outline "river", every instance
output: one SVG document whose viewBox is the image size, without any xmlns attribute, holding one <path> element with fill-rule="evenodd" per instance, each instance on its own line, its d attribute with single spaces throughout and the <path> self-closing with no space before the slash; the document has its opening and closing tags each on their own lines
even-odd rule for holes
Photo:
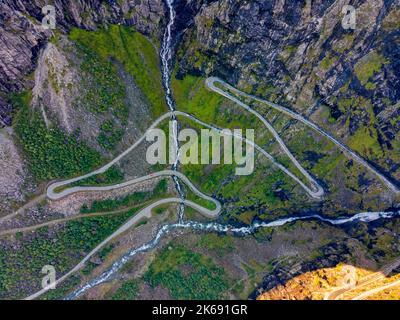
<svg viewBox="0 0 400 320">
<path fill-rule="evenodd" d="M 213 222 L 207 223 L 203 223 L 192 221 L 184 221 L 184 204 L 179 205 L 178 222 L 162 226 L 152 240 L 138 248 L 135 248 L 125 254 L 119 259 L 106 271 L 69 295 L 64 299 L 69 300 L 78 298 L 88 290 L 111 279 L 121 268 L 125 264 L 137 254 L 154 249 L 159 243 L 162 237 L 174 230 L 181 229 L 189 229 L 195 231 L 209 232 L 228 233 L 238 236 L 247 236 L 253 234 L 257 229 L 267 227 L 278 227 L 299 220 L 317 220 L 334 225 L 339 225 L 351 222 L 371 222 L 380 219 L 387 219 L 400 216 L 400 211 L 386 212 L 366 212 L 357 214 L 349 217 L 334 219 L 329 219 L 316 214 L 312 214 L 294 217 L 290 217 L 278 219 L 268 222 L 258 222 L 246 227 L 236 227 Z M 166 0 L 166 4 L 169 12 L 169 21 L 166 29 L 164 35 L 160 53 L 163 82 L 168 108 L 172 111 L 176 110 L 170 85 L 173 61 L 173 48 L 174 42 L 173 35 L 173 31 L 176 15 L 173 5 L 173 0 Z M 175 176 L 174 183 L 182 200 L 185 196 L 180 181 Z M 179 144 L 176 127 L 175 125 L 174 136 L 176 150 L 179 150 Z M 178 160 L 173 166 L 172 170 L 178 170 Z M 177 121 L 176 116 L 172 116 L 172 120 Z"/>
</svg>

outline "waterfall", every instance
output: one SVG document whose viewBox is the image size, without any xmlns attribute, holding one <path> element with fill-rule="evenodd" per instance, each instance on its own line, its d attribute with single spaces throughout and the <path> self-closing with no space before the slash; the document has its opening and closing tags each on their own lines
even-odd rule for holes
<svg viewBox="0 0 400 320">
<path fill-rule="evenodd" d="M 166 100 L 168 107 L 171 111 L 175 111 L 175 106 L 174 101 L 172 96 L 171 83 L 171 79 L 173 58 L 172 54 L 173 50 L 173 39 L 172 35 L 173 27 L 175 23 L 176 14 L 173 6 L 174 0 L 166 0 L 167 5 L 169 14 L 169 21 L 166 29 L 164 33 L 163 40 L 160 53 L 161 60 L 162 78 L 165 91 Z M 178 126 L 176 116 L 172 116 L 172 121 L 174 121 L 173 129 L 174 145 L 175 143 L 176 160 L 172 167 L 172 170 L 178 170 L 179 152 L 179 144 L 177 130 Z M 185 195 L 180 182 L 178 178 L 174 176 L 173 180 L 178 193 L 181 199 L 184 201 Z M 185 208 L 184 204 L 182 202 L 179 206 L 178 218 L 181 223 L 183 220 L 183 216 Z"/>
<path fill-rule="evenodd" d="M 179 219 L 177 223 L 166 224 L 159 229 L 155 237 L 149 242 L 137 248 L 131 250 L 114 262 L 112 266 L 106 271 L 69 295 L 64 299 L 69 300 L 77 298 L 91 288 L 110 280 L 122 267 L 126 263 L 136 255 L 153 249 L 157 246 L 161 238 L 171 231 L 179 229 L 188 229 L 206 232 L 231 233 L 237 236 L 246 236 L 254 233 L 260 228 L 273 227 L 277 227 L 300 220 L 309 220 L 311 219 L 324 222 L 333 225 L 340 225 L 351 222 L 371 222 L 380 219 L 387 219 L 400 216 L 400 211 L 390 212 L 368 212 L 360 213 L 350 217 L 335 219 L 329 219 L 316 214 L 312 214 L 294 217 L 281 218 L 268 222 L 258 222 L 246 227 L 236 227 L 213 222 L 206 223 L 202 223 L 194 221 L 183 221 L 184 204 L 181 204 L 179 208 Z M 170 84 L 172 71 L 172 62 L 173 40 L 172 33 L 176 15 L 173 6 L 174 0 L 166 0 L 167 5 L 169 12 L 169 21 L 163 37 L 163 41 L 160 53 L 161 61 L 163 84 L 165 88 L 167 105 L 171 111 L 175 110 Z M 174 181 L 178 192 L 182 199 L 184 199 L 184 193 L 179 181 L 176 177 Z M 177 133 L 177 127 L 173 125 L 174 129 L 174 139 L 178 157 L 179 143 Z M 177 170 L 178 164 L 178 160 L 173 166 L 173 170 Z M 176 121 L 175 115 L 171 120 Z"/>
<path fill-rule="evenodd" d="M 176 15 L 173 6 L 173 0 L 166 0 L 169 12 L 169 21 L 166 29 L 164 33 L 160 56 L 161 56 L 162 70 L 163 83 L 166 91 L 166 98 L 167 104 L 170 110 L 174 112 L 175 108 L 174 103 L 172 97 L 172 93 L 170 85 L 171 76 L 172 56 L 173 44 L 172 33 L 172 29 L 174 25 Z"/>
</svg>

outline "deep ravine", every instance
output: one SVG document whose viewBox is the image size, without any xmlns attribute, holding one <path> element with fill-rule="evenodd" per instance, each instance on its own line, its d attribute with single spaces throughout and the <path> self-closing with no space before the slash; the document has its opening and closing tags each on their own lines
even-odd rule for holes
<svg viewBox="0 0 400 320">
<path fill-rule="evenodd" d="M 154 239 L 148 243 L 138 248 L 131 250 L 114 263 L 111 268 L 103 273 L 98 277 L 92 280 L 85 285 L 66 297 L 66 300 L 76 299 L 88 290 L 111 279 L 117 272 L 125 264 L 133 257 L 139 253 L 147 251 L 156 247 L 162 237 L 172 231 L 178 229 L 190 229 L 196 231 L 225 233 L 230 233 L 236 236 L 246 236 L 250 235 L 260 228 L 267 227 L 279 227 L 292 222 L 302 220 L 309 220 L 313 219 L 336 225 L 340 225 L 351 222 L 371 222 L 380 219 L 388 219 L 400 216 L 400 211 L 394 212 L 368 212 L 360 213 L 348 218 L 330 219 L 314 214 L 296 217 L 282 218 L 269 222 L 255 223 L 251 226 L 238 228 L 233 226 L 216 223 L 201 223 L 193 221 L 181 222 L 164 225 L 157 233 Z"/>
<path fill-rule="evenodd" d="M 162 74 L 163 85 L 165 89 L 165 96 L 168 107 L 172 112 L 176 110 L 172 94 L 171 85 L 171 79 L 173 60 L 173 48 L 174 42 L 173 35 L 173 31 L 176 15 L 173 5 L 174 5 L 174 0 L 166 0 L 166 4 L 168 8 L 169 16 L 169 20 L 164 35 L 160 53 Z M 173 137 L 175 148 L 176 160 L 172 167 L 174 171 L 178 170 L 179 155 L 178 126 L 176 115 L 171 118 L 173 122 Z M 184 191 L 178 178 L 174 176 L 173 179 L 176 189 L 182 201 L 185 197 Z M 183 203 L 179 205 L 178 216 L 179 221 L 182 222 L 185 208 Z"/>
<path fill-rule="evenodd" d="M 154 238 L 149 242 L 138 248 L 133 249 L 114 262 L 111 268 L 81 287 L 65 298 L 66 300 L 70 300 L 78 298 L 88 290 L 100 284 L 110 280 L 121 268 L 125 264 L 137 254 L 154 249 L 159 243 L 162 237 L 174 230 L 179 229 L 189 229 L 194 231 L 226 233 L 230 233 L 236 236 L 245 236 L 250 235 L 260 228 L 267 227 L 279 227 L 292 222 L 300 220 L 317 220 L 334 225 L 341 225 L 346 223 L 359 221 L 370 222 L 384 218 L 386 219 L 400 216 L 400 211 L 388 212 L 366 212 L 357 214 L 351 217 L 335 219 L 329 219 L 316 214 L 312 214 L 294 217 L 281 218 L 270 222 L 258 222 L 246 227 L 236 227 L 213 222 L 207 223 L 203 223 L 183 220 L 184 206 L 182 203 L 179 208 L 179 218 L 177 223 L 168 224 L 161 227 Z M 169 12 L 169 21 L 164 34 L 162 46 L 160 54 L 163 82 L 165 90 L 166 100 L 168 106 L 171 111 L 175 110 L 172 92 L 170 85 L 173 61 L 173 43 L 174 45 L 173 31 L 176 15 L 173 5 L 174 0 L 166 0 L 166 4 Z M 174 138 L 176 150 L 180 149 L 177 134 L 177 120 L 174 116 L 171 120 L 175 122 L 174 129 Z M 176 188 L 181 198 L 184 199 L 184 192 L 178 179 L 174 179 Z M 178 161 L 176 161 L 172 169 L 178 171 Z"/>
</svg>

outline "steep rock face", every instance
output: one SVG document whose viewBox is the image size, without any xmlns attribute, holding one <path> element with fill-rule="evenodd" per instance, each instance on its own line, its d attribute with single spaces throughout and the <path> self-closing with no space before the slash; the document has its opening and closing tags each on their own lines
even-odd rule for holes
<svg viewBox="0 0 400 320">
<path fill-rule="evenodd" d="M 342 26 L 342 8 L 350 1 L 338 0 L 321 1 L 250 0 L 176 0 L 174 4 L 177 12 L 176 31 L 179 40 L 183 34 L 179 59 L 179 76 L 187 73 L 207 75 L 216 74 L 244 89 L 291 107 L 308 116 L 344 141 L 368 159 L 389 177 L 400 180 L 400 143 L 400 111 L 398 103 L 400 93 L 399 42 L 399 31 L 400 1 L 362 0 L 352 2 L 357 11 L 356 30 L 345 30 Z M 39 1 L 17 1 L 5 0 L 0 3 L 0 36 L 4 45 L 0 48 L 0 126 L 10 125 L 12 110 L 3 93 L 34 87 L 33 71 L 37 68 L 38 58 L 53 33 L 41 26 L 43 2 Z M 164 0 L 110 1 L 67 1 L 55 0 L 58 31 L 66 32 L 73 26 L 92 30 L 104 23 L 119 23 L 133 25 L 142 33 L 161 39 L 167 14 Z"/>
<path fill-rule="evenodd" d="M 6 93 L 12 91 L 17 91 L 33 87 L 34 82 L 28 77 L 36 68 L 40 50 L 43 48 L 53 34 L 52 30 L 47 30 L 42 27 L 41 22 L 44 16 L 42 12 L 43 2 L 38 0 L 32 1 L 24 0 L 18 1 L 6 0 L 0 2 L 0 38 L 2 45 L 0 49 L 0 92 Z M 63 32 L 67 31 L 73 26 L 88 29 L 94 29 L 99 25 L 106 23 L 118 23 L 135 26 L 137 30 L 160 39 L 162 30 L 159 26 L 164 16 L 164 5 L 162 0 L 112 1 L 102 1 L 98 0 L 86 1 L 81 0 L 75 1 L 55 0 L 54 4 L 56 11 L 57 30 Z M 1 100 L 0 105 L 0 126 L 9 125 L 11 120 L 11 107 Z"/>
<path fill-rule="evenodd" d="M 0 71 L 1 75 L 0 86 L 0 90 L 5 91 L 9 90 L 12 91 L 20 90 L 29 85 L 29 81 L 22 79 L 22 77 L 32 72 L 35 66 L 35 61 L 39 51 L 43 43 L 50 35 L 50 31 L 44 29 L 36 23 L 35 24 L 22 12 L 13 7 L 13 1 L 0 3 L 0 36 L 2 45 L 0 48 Z"/>
<path fill-rule="evenodd" d="M 394 57 L 398 55 L 398 50 L 386 36 L 393 40 L 398 40 L 398 29 L 392 29 L 389 21 L 399 15 L 400 3 L 392 1 L 357 1 L 356 7 L 357 23 L 355 31 L 341 28 L 342 8 L 348 1 L 235 1 L 220 0 L 202 6 L 195 18 L 195 26 L 185 39 L 193 46 L 187 46 L 186 58 L 182 66 L 194 71 L 198 70 L 206 72 L 212 69 L 236 83 L 242 80 L 249 81 L 255 86 L 260 86 L 260 80 L 266 80 L 277 87 L 284 87 L 285 98 L 292 102 L 302 98 L 303 87 L 310 83 L 314 85 L 312 89 L 315 97 L 319 95 L 323 97 L 336 92 L 349 80 L 357 64 L 369 59 L 368 55 L 375 51 L 390 61 L 381 60 L 388 72 L 384 77 L 395 81 L 399 76 Z M 392 102 L 397 102 L 400 94 L 398 81 L 382 84 L 389 87 L 387 94 Z M 200 60 L 199 54 L 193 55 L 196 50 L 208 57 L 204 64 L 195 64 L 193 59 Z M 363 78 L 357 80 L 365 85 Z M 327 58 L 322 65 L 319 63 Z M 299 107 L 307 107 L 299 104 Z"/>
<path fill-rule="evenodd" d="M 77 94 L 71 90 L 76 87 L 76 83 L 80 78 L 75 69 L 69 63 L 67 59 L 57 47 L 49 42 L 39 56 L 37 68 L 35 72 L 35 84 L 32 90 L 32 105 L 40 109 L 47 126 L 49 121 L 44 106 L 51 108 L 50 112 L 56 115 L 60 124 L 67 133 L 72 133 L 72 129 L 69 117 L 69 107 L 72 103 L 72 94 Z"/>
<path fill-rule="evenodd" d="M 0 128 L 2 127 L 11 125 L 11 114 L 12 108 L 10 104 L 3 98 L 0 95 Z"/>
<path fill-rule="evenodd" d="M 194 18 L 194 25 L 185 34 L 180 52 L 178 77 L 187 73 L 207 75 L 212 74 L 218 75 L 245 90 L 291 107 L 308 116 L 354 148 L 393 179 L 400 179 L 399 160 L 400 110 L 397 104 L 400 98 L 400 75 L 399 71 L 400 39 L 399 23 L 400 11 L 400 1 L 360 0 L 350 2 L 356 8 L 356 26 L 355 30 L 342 28 L 343 9 L 350 1 L 297 1 L 271 0 L 237 1 L 220 0 L 203 4 Z"/>
<path fill-rule="evenodd" d="M 11 128 L 0 131 L 0 183 L 1 187 L 0 192 L 0 196 L 2 200 L 0 204 L 0 217 L 6 213 L 10 213 L 15 205 L 26 200 L 26 194 L 32 191 L 34 187 L 29 181 L 29 178 L 26 165 L 13 142 L 12 137 L 12 132 Z"/>
<path fill-rule="evenodd" d="M 32 99 L 30 105 L 32 109 L 40 113 L 47 127 L 57 126 L 70 135 L 79 133 L 79 138 L 93 148 L 108 157 L 108 151 L 101 147 L 97 139 L 101 131 L 102 123 L 108 120 L 119 124 L 117 117 L 111 112 L 97 112 L 87 106 L 92 103 L 92 107 L 97 107 L 97 100 L 93 99 L 93 95 L 100 95 L 100 88 L 94 75 L 83 67 L 85 58 L 85 54 L 82 50 L 77 48 L 77 44 L 64 35 L 59 35 L 57 39 L 48 43 L 40 52 L 33 78 Z M 123 149 L 128 147 L 131 143 L 137 139 L 137 135 L 141 135 L 151 120 L 149 103 L 133 79 L 124 69 L 120 62 L 112 61 L 115 68 L 115 74 L 108 73 L 107 77 L 115 77 L 123 86 L 124 101 L 128 108 L 127 124 L 125 124 Z M 92 68 L 98 60 L 89 60 Z M 94 83 L 98 87 L 92 86 Z"/>
</svg>

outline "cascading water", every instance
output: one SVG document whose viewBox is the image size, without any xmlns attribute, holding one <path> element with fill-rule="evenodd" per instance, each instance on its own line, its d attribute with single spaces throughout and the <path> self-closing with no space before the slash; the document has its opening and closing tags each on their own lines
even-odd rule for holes
<svg viewBox="0 0 400 320">
<path fill-rule="evenodd" d="M 172 47 L 173 43 L 172 34 L 172 29 L 174 25 L 176 15 L 173 6 L 173 0 L 166 0 L 169 12 L 169 21 L 166 29 L 164 34 L 163 41 L 161 49 L 161 53 L 162 73 L 163 81 L 166 91 L 166 98 L 167 104 L 171 111 L 175 110 L 175 109 L 172 97 L 172 93 L 170 85 L 171 72 L 172 56 Z"/>
<path fill-rule="evenodd" d="M 153 240 L 146 244 L 127 253 L 121 258 L 114 263 L 110 269 L 91 281 L 68 296 L 65 299 L 69 300 L 77 298 L 89 289 L 107 281 L 126 263 L 133 257 L 139 253 L 153 249 L 159 242 L 162 237 L 171 231 L 177 229 L 188 229 L 206 232 L 213 232 L 226 233 L 230 232 L 238 236 L 245 236 L 254 233 L 257 229 L 267 227 L 277 227 L 300 220 L 308 220 L 313 219 L 336 225 L 340 225 L 351 222 L 371 222 L 380 219 L 387 219 L 400 216 L 400 211 L 395 212 L 368 212 L 360 213 L 348 218 L 330 219 L 314 214 L 304 216 L 284 218 L 278 219 L 274 221 L 268 222 L 255 223 L 248 227 L 237 228 L 229 225 L 225 225 L 217 223 L 203 223 L 192 221 L 184 222 L 180 222 L 163 226 L 158 232 Z"/>
<path fill-rule="evenodd" d="M 400 215 L 400 211 L 394 212 L 367 212 L 358 214 L 348 218 L 330 219 L 314 214 L 296 217 L 283 218 L 268 222 L 255 223 L 247 227 L 238 228 L 213 222 L 209 223 L 203 223 L 192 221 L 183 221 L 184 204 L 179 207 L 179 219 L 177 223 L 168 224 L 161 227 L 154 238 L 150 242 L 128 252 L 113 264 L 110 269 L 106 271 L 98 277 L 92 280 L 65 298 L 68 300 L 77 298 L 89 289 L 94 287 L 111 279 L 121 267 L 133 257 L 139 253 L 147 251 L 156 247 L 162 237 L 171 231 L 178 229 L 188 229 L 209 232 L 214 232 L 225 233 L 230 232 L 238 236 L 245 236 L 254 233 L 257 229 L 265 227 L 278 227 L 296 221 L 314 219 L 334 225 L 341 225 L 350 222 L 355 222 L 359 221 L 368 222 L 374 221 L 383 218 L 392 218 Z M 171 111 L 175 110 L 170 84 L 172 60 L 172 48 L 173 44 L 172 31 L 176 16 L 173 6 L 173 0 L 166 0 L 167 5 L 169 12 L 169 21 L 164 35 L 161 53 L 163 83 L 166 91 L 166 99 L 168 106 Z M 179 180 L 174 178 L 175 185 L 182 199 L 184 199 L 184 194 Z M 174 126 L 174 138 L 176 150 L 179 150 L 179 143 L 177 135 L 177 126 Z M 177 170 L 178 164 L 177 160 L 173 166 L 173 170 Z M 176 122 L 176 116 L 172 120 Z M 179 156 L 177 152 L 176 160 Z"/>
<path fill-rule="evenodd" d="M 165 89 L 166 99 L 167 104 L 170 111 L 175 111 L 175 107 L 173 99 L 172 94 L 170 83 L 172 71 L 172 63 L 173 59 L 172 55 L 173 49 L 173 40 L 172 35 L 173 27 L 175 22 L 176 14 L 173 5 L 175 0 L 166 0 L 167 5 L 169 14 L 169 21 L 166 29 L 164 34 L 163 41 L 160 53 L 162 66 L 161 65 L 162 71 L 163 84 Z M 172 116 L 172 121 L 174 122 L 173 129 L 173 137 L 175 146 L 176 154 L 176 158 L 175 162 L 172 167 L 172 170 L 178 170 L 179 152 L 179 144 L 177 130 L 177 125 L 178 127 L 176 116 Z M 174 184 L 181 199 L 184 200 L 185 196 L 183 189 L 178 178 L 177 177 L 173 177 Z M 185 208 L 183 203 L 179 205 L 179 210 L 178 214 L 179 222 L 183 222 L 183 216 Z"/>
</svg>

